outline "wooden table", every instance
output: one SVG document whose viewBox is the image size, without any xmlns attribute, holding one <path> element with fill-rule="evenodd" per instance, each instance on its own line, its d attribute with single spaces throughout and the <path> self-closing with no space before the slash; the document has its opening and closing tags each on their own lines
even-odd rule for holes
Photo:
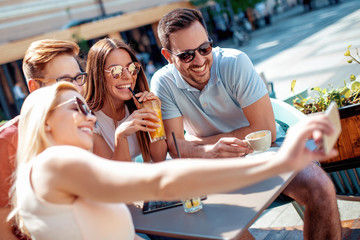
<svg viewBox="0 0 360 240">
<path fill-rule="evenodd" d="M 209 195 L 207 199 L 203 201 L 203 210 L 192 214 L 185 213 L 182 206 L 176 207 L 147 214 L 142 214 L 142 204 L 129 205 L 129 208 L 132 214 L 134 225 L 137 232 L 142 233 L 185 239 L 239 239 L 242 235 L 260 215 L 276 198 L 296 175 L 295 173 L 287 173 L 269 179 L 254 185 L 229 193 Z"/>
</svg>

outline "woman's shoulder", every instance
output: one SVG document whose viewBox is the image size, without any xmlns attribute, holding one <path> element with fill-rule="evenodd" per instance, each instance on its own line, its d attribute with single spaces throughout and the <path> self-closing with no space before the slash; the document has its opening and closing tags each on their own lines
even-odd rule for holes
<svg viewBox="0 0 360 240">
<path fill-rule="evenodd" d="M 55 167 L 57 168 L 62 167 L 73 164 L 87 162 L 83 159 L 87 159 L 90 156 L 95 155 L 86 150 L 79 147 L 67 145 L 61 145 L 57 146 L 53 146 L 49 147 L 31 160 L 34 164 L 38 165 L 42 165 L 50 169 Z"/>
</svg>

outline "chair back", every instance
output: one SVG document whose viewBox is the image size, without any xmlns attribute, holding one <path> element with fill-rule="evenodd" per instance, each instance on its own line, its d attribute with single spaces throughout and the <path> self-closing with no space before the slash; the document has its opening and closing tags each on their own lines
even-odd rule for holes
<svg viewBox="0 0 360 240">
<path fill-rule="evenodd" d="M 295 124 L 302 119 L 306 118 L 307 116 L 298 110 L 294 107 L 280 100 L 270 98 L 275 118 L 276 121 L 281 125 L 283 123 L 289 126 L 291 126 Z M 286 130 L 288 129 L 283 129 Z"/>
</svg>

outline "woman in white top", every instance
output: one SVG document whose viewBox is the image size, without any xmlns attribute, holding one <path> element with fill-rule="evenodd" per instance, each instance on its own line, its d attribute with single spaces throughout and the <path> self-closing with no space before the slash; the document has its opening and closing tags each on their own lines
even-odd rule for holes
<svg viewBox="0 0 360 240">
<path fill-rule="evenodd" d="M 149 92 L 148 83 L 144 71 L 135 55 L 127 44 L 115 39 L 107 38 L 99 41 L 91 47 L 88 54 L 87 61 L 87 68 L 88 78 L 85 87 L 85 98 L 91 110 L 93 110 L 98 120 L 98 125 L 95 130 L 94 141 L 94 153 L 105 158 L 127 161 L 135 160 L 133 159 L 141 153 L 145 162 L 165 160 L 167 152 L 167 146 L 165 140 L 160 140 L 151 144 L 146 131 L 153 131 L 158 126 L 151 121 L 144 119 L 151 119 L 158 122 L 157 115 L 155 111 L 147 109 L 138 109 L 139 105 L 129 89 L 129 86 L 135 92 L 140 101 L 156 100 L 160 101 L 154 94 Z"/>
<path fill-rule="evenodd" d="M 17 160 L 17 169 L 12 200 L 14 205 L 13 211 L 20 229 L 34 239 L 41 240 L 45 239 L 98 240 L 140 239 L 135 233 L 130 213 L 125 204 L 141 200 L 174 200 L 189 197 L 229 191 L 255 183 L 277 174 L 293 170 L 299 170 L 312 161 L 336 156 L 335 150 L 327 157 L 323 151 L 309 151 L 305 145 L 306 140 L 317 136 L 315 142 L 322 137 L 322 133 L 330 134 L 334 131 L 330 121 L 323 113 L 308 119 L 296 127 L 289 129 L 288 135 L 279 151 L 270 157 L 245 159 L 199 160 L 175 160 L 152 164 L 143 163 L 141 164 L 107 160 L 91 153 L 93 146 L 93 132 L 96 119 L 74 85 L 66 82 L 59 82 L 49 87 L 45 87 L 32 93 L 25 101 L 20 114 Z"/>
</svg>

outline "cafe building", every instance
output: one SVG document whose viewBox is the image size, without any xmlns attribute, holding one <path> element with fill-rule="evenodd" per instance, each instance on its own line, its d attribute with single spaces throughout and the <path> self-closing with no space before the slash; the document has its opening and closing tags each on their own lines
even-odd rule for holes
<svg viewBox="0 0 360 240">
<path fill-rule="evenodd" d="M 59 39 L 76 41 L 81 49 L 81 57 L 85 58 L 88 50 L 97 40 L 106 37 L 121 39 L 131 45 L 144 67 L 151 60 L 160 67 L 166 63 L 160 52 L 161 46 L 157 36 L 157 24 L 162 16 L 173 9 L 181 7 L 194 8 L 188 1 L 164 0 L 156 0 L 152 1 L 142 0 L 75 0 L 67 0 L 59 1 L 51 0 L 49 1 L 6 1 L 0 4 L 1 13 L 0 19 L 0 121 L 10 119 L 19 114 L 23 98 L 29 94 L 22 71 L 22 59 L 31 42 L 42 39 Z"/>
</svg>

